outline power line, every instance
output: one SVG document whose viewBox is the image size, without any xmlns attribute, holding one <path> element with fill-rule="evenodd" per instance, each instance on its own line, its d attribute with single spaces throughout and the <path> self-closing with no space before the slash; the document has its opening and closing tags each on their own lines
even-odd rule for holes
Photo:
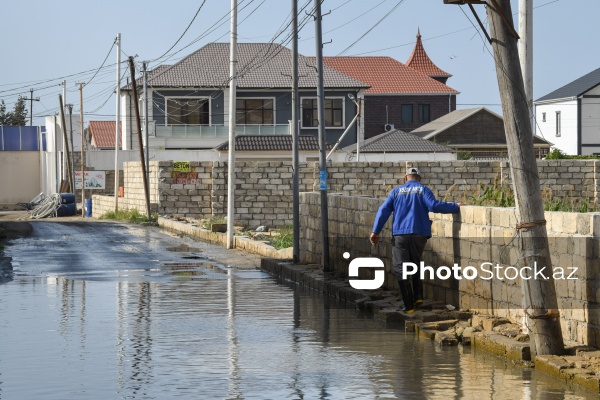
<svg viewBox="0 0 600 400">
<path fill-rule="evenodd" d="M 109 51 L 101 65 L 97 70 L 89 81 L 83 85 L 84 87 L 88 84 L 95 78 L 98 73 L 103 67 L 112 51 L 113 48 L 116 43 L 116 40 L 114 40 L 112 45 Z"/>
<path fill-rule="evenodd" d="M 155 59 L 150 61 L 151 62 L 156 61 L 156 60 L 161 58 L 168 53 L 177 45 L 187 32 L 197 17 L 207 0 L 203 0 L 203 1 L 196 12 L 194 16 L 184 31 L 172 46 L 165 52 L 160 56 Z"/>
<path fill-rule="evenodd" d="M 379 20 L 370 28 L 350 45 L 343 50 L 343 51 L 338 54 L 338 56 L 340 56 L 344 54 L 350 49 L 353 47 L 360 41 L 365 37 L 388 17 L 403 3 L 404 3 L 404 0 L 400 0 L 392 9 Z"/>
</svg>

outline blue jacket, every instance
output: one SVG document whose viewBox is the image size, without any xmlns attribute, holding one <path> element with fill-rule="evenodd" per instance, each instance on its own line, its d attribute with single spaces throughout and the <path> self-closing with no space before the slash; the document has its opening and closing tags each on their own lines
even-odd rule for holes
<svg viewBox="0 0 600 400">
<path fill-rule="evenodd" d="M 445 202 L 437 200 L 429 188 L 414 180 L 410 180 L 401 186 L 394 188 L 379 209 L 374 222 L 372 232 L 378 234 L 380 233 L 392 212 L 394 213 L 392 229 L 392 235 L 411 234 L 419 234 L 424 236 L 431 237 L 431 223 L 429 219 L 428 211 L 439 213 L 455 213 L 459 212 L 459 208 L 458 204 L 451 202 Z"/>
</svg>

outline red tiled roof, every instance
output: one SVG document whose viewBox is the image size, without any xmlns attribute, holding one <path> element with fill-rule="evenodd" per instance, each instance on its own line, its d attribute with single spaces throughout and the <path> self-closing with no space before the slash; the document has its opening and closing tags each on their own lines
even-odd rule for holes
<svg viewBox="0 0 600 400">
<path fill-rule="evenodd" d="M 347 57 L 324 57 L 324 64 L 329 67 L 337 70 L 355 79 L 372 86 L 364 93 L 371 94 L 456 94 L 458 92 L 450 87 L 412 68 L 410 68 L 398 61 L 390 57 L 384 56 L 372 56 L 354 57 L 351 56 Z"/>
<path fill-rule="evenodd" d="M 116 121 L 89 121 L 88 129 L 92 138 L 92 146 L 99 148 L 115 148 L 115 139 Z M 119 135 L 119 146 L 121 146 L 121 135 Z"/>
<path fill-rule="evenodd" d="M 417 35 L 417 40 L 413 52 L 407 61 L 406 65 L 431 77 L 450 77 L 453 75 L 444 71 L 435 65 L 431 60 L 427 54 L 424 48 L 422 43 L 420 30 Z"/>
</svg>

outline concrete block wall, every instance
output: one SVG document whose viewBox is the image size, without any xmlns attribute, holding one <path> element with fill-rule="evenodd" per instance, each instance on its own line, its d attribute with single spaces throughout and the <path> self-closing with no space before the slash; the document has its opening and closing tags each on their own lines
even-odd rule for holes
<svg viewBox="0 0 600 400">
<path fill-rule="evenodd" d="M 460 214 L 431 214 L 433 236 L 428 242 L 424 256 L 425 264 L 437 269 L 441 266 L 452 267 L 456 262 L 460 267 L 472 266 L 476 268 L 480 278 L 489 276 L 482 268 L 494 271 L 487 263 L 503 268 L 498 275 L 506 279 L 441 279 L 425 280 L 426 296 L 466 309 L 507 318 L 515 322 L 524 323 L 522 279 L 512 279 L 516 270 L 508 269 L 512 266 L 520 267 L 519 239 L 515 231 L 516 221 L 515 210 L 511 208 L 500 208 L 467 206 L 462 208 Z M 565 340 L 596 346 L 600 345 L 600 244 L 600 213 L 579 213 L 546 212 L 546 218 L 553 268 L 561 267 L 566 279 L 573 271 L 572 280 L 556 280 L 555 285 L 561 313 L 561 324 Z M 373 250 L 368 240 L 375 214 L 382 199 L 342 196 L 330 196 L 328 200 L 329 219 L 330 265 L 338 273 L 347 275 L 349 260 L 359 257 L 377 257 L 382 259 L 386 267 L 386 288 L 397 289 L 397 281 L 392 272 L 390 221 L 382 233 L 384 240 Z M 301 197 L 301 261 L 321 264 L 322 246 L 320 212 L 320 198 L 319 194 L 303 193 Z M 363 278 L 372 277 L 372 271 L 360 271 Z M 562 271 L 547 267 L 546 275 Z M 349 253 L 349 259 L 344 258 L 345 251 Z"/>
<path fill-rule="evenodd" d="M 393 187 L 403 182 L 407 166 L 418 166 L 422 172 L 425 182 L 440 198 L 450 201 L 458 201 L 463 193 L 481 185 L 491 185 L 495 182 L 505 182 L 510 185 L 510 173 L 508 163 L 504 161 L 437 161 L 433 162 L 353 162 L 335 163 L 328 165 L 328 190 L 330 194 L 358 195 L 380 198 L 385 197 Z M 198 218 L 227 215 L 227 163 L 190 161 L 190 171 L 184 172 L 173 171 L 173 161 L 151 162 L 151 203 L 156 204 L 159 214 Z M 292 224 L 292 162 L 236 162 L 235 223 L 240 226 L 254 226 L 263 225 L 274 227 Z M 538 164 L 542 185 L 555 196 L 577 198 L 585 198 L 595 201 L 600 200 L 600 164 L 594 160 L 540 160 Z M 145 206 L 139 162 L 125 163 L 125 196 L 141 211 Z M 302 163 L 299 169 L 300 192 L 313 192 L 319 190 L 319 173 L 318 162 Z"/>
<path fill-rule="evenodd" d="M 212 213 L 212 199 L 211 195 L 213 184 L 213 162 L 190 162 L 190 172 L 181 172 L 173 171 L 173 162 L 169 161 L 158 162 L 159 170 L 158 176 L 160 181 L 157 189 L 159 204 L 158 211 L 160 215 L 176 215 L 194 218 L 210 217 Z"/>
</svg>

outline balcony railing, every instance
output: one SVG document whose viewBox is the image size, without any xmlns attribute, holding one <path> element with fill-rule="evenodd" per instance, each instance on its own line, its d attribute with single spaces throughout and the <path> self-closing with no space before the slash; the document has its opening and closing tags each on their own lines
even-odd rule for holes
<svg viewBox="0 0 600 400">
<path fill-rule="evenodd" d="M 165 126 L 155 125 L 156 137 L 169 138 L 220 139 L 226 140 L 229 135 L 229 130 L 228 126 L 222 125 L 175 125 Z M 236 135 L 289 135 L 289 125 L 236 125 Z"/>
</svg>

